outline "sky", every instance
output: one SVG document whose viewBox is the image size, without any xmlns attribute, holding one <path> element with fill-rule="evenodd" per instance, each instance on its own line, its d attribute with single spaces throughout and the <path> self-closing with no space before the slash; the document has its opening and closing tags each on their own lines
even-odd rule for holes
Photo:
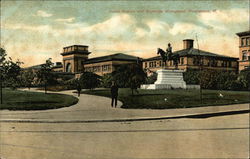
<svg viewBox="0 0 250 159">
<path fill-rule="evenodd" d="M 117 53 L 124 53 L 145 58 L 156 56 L 156 52 L 157 48 L 166 49 L 168 43 L 171 43 L 174 52 L 183 48 L 183 39 L 194 39 L 194 46 L 196 49 L 199 43 L 199 49 L 228 56 L 238 57 L 239 51 L 239 40 L 236 33 L 249 30 L 249 0 L 217 0 L 203 1 L 199 0 L 155 1 L 126 1 L 122 0 L 118 1 L 54 1 L 13 1 L 1 0 L 1 46 L 6 50 L 7 54 L 15 60 L 19 59 L 20 61 L 24 62 L 23 67 L 44 63 L 46 59 L 51 58 L 53 62 L 62 61 L 61 54 L 63 47 L 74 45 L 88 45 L 91 53 L 89 57 L 95 57 Z"/>
</svg>

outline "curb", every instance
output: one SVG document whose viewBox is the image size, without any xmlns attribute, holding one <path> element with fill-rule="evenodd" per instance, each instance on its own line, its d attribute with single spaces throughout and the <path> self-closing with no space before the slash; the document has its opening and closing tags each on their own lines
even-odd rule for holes
<svg viewBox="0 0 250 159">
<path fill-rule="evenodd" d="M 150 117 L 134 118 L 116 119 L 107 119 L 81 120 L 41 120 L 23 119 L 0 119 L 0 123 L 2 122 L 6 122 L 25 123 L 91 123 L 110 122 L 127 122 L 140 121 L 159 120 L 173 119 L 188 118 L 206 118 L 220 116 L 230 115 L 239 114 L 250 113 L 250 109 L 247 109 L 245 110 L 230 111 L 211 113 L 204 113 L 200 114 L 184 115 L 170 116 L 154 117 Z"/>
</svg>

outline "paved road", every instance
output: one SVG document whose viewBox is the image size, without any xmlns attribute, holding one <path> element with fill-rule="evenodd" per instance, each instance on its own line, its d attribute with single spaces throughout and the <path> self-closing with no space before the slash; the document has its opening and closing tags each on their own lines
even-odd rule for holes
<svg viewBox="0 0 250 159">
<path fill-rule="evenodd" d="M 48 124 L 44 123 L 0 123 L 1 128 L 0 131 L 0 156 L 4 159 L 83 159 L 133 159 L 184 158 L 249 158 L 249 114 L 240 114 L 238 115 L 222 116 L 203 119 L 177 119 L 153 121 L 127 122 L 83 123 L 52 123 Z"/>
<path fill-rule="evenodd" d="M 103 120 L 126 119 L 151 118 L 159 117 L 180 116 L 185 115 L 205 113 L 211 113 L 228 111 L 249 110 L 250 104 L 239 104 L 228 106 L 224 106 L 202 107 L 198 108 L 178 109 L 155 110 L 149 109 L 123 109 L 119 108 L 123 104 L 120 102 L 118 102 L 118 108 L 112 108 L 110 105 L 111 101 L 109 98 L 97 96 L 82 94 L 79 99 L 79 101 L 76 105 L 59 109 L 54 110 L 38 111 L 16 111 L 0 110 L 0 121 L 14 119 L 18 120 L 41 121 L 75 121 L 98 120 Z M 64 91 L 60 93 L 62 93 L 76 96 L 76 94 L 73 94 L 72 91 Z"/>
</svg>

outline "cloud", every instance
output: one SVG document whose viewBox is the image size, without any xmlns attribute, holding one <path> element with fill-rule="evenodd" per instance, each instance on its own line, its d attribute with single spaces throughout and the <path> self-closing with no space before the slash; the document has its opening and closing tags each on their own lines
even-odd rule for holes
<svg viewBox="0 0 250 159">
<path fill-rule="evenodd" d="M 70 23 L 74 21 L 75 19 L 75 17 L 71 17 L 71 18 L 62 19 L 60 18 L 55 20 L 55 21 L 60 22 L 65 22 Z"/>
<path fill-rule="evenodd" d="M 37 32 L 37 31 L 39 32 L 43 32 L 47 30 L 49 30 L 52 28 L 48 25 L 43 25 L 33 26 L 25 24 L 6 24 L 8 23 L 4 24 L 1 26 L 3 29 L 21 30 L 27 30 Z"/>
<path fill-rule="evenodd" d="M 207 25 L 212 26 L 217 29 L 225 29 L 225 27 L 223 26 L 242 23 L 248 23 L 249 21 L 249 10 L 239 9 L 232 9 L 230 10 L 217 10 L 213 12 L 204 12 L 199 14 L 198 16 L 198 20 Z"/>
<path fill-rule="evenodd" d="M 170 27 L 169 26 L 167 22 L 166 24 L 166 22 L 154 19 L 155 20 L 151 20 L 145 21 L 145 23 L 149 28 L 149 32 L 148 32 L 149 34 L 148 35 L 152 37 L 157 37 L 162 35 L 165 34 L 164 36 L 166 36 L 166 32 L 168 31 Z"/>
<path fill-rule="evenodd" d="M 23 57 L 25 56 L 24 60 L 29 59 L 25 57 L 30 56 L 29 52 L 35 52 L 43 58 L 33 58 L 32 64 L 40 63 L 49 57 L 51 57 L 56 60 L 61 60 L 60 51 L 64 46 L 76 44 L 90 45 L 90 51 L 93 52 L 90 57 L 102 56 L 118 52 L 124 52 L 128 54 L 147 58 L 152 56 L 156 56 L 156 48 L 160 47 L 164 49 L 169 41 L 173 46 L 174 51 L 182 49 L 182 39 L 189 38 L 195 38 L 195 34 L 198 33 L 200 49 L 221 54 L 238 57 L 238 41 L 237 37 L 232 37 L 236 29 L 232 27 L 239 26 L 238 22 L 245 20 L 239 20 L 237 22 L 230 20 L 225 17 L 216 17 L 219 15 L 224 15 L 224 11 L 218 11 L 214 13 L 199 13 L 197 16 L 197 21 L 194 23 L 181 21 L 171 24 L 168 20 L 150 19 L 146 19 L 136 20 L 132 15 L 126 14 L 114 14 L 107 19 L 94 24 L 90 24 L 85 22 L 76 22 L 74 17 L 62 19 L 56 19 L 57 22 L 62 22 L 58 28 L 54 23 L 44 25 L 14 24 L 3 23 L 1 26 L 3 30 L 8 29 L 17 30 L 19 34 L 15 34 L 15 36 L 22 36 L 24 32 L 26 35 L 30 35 L 29 40 L 25 42 L 16 40 L 13 42 L 10 39 L 7 45 L 13 56 L 17 53 L 17 56 Z M 40 43 L 42 45 L 29 45 L 33 40 L 36 43 Z M 222 20 L 230 24 L 225 28 L 225 24 L 219 20 Z M 14 44 L 16 41 L 20 43 L 19 48 Z M 209 18 L 208 14 L 212 14 L 213 18 Z M 22 50 L 22 54 L 18 54 L 18 50 Z M 224 28 L 222 33 L 221 28 Z M 16 46 L 15 48 L 10 46 Z"/>
<path fill-rule="evenodd" d="M 41 10 L 38 10 L 36 14 L 36 16 L 45 17 L 50 17 L 54 14 L 51 14 Z"/>
<path fill-rule="evenodd" d="M 194 24 L 190 23 L 182 23 L 178 22 L 174 24 L 172 28 L 169 29 L 169 33 L 173 35 L 184 34 L 195 32 L 197 32 L 197 31 L 202 29 L 202 28 Z"/>
</svg>

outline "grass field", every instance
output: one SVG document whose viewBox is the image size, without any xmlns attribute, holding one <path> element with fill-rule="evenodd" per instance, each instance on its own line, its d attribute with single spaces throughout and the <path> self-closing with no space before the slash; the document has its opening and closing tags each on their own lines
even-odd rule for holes
<svg viewBox="0 0 250 159">
<path fill-rule="evenodd" d="M 118 99 L 123 102 L 122 108 L 131 108 L 135 109 L 139 108 L 154 109 L 158 109 L 181 108 L 186 108 L 206 106 L 224 105 L 242 103 L 246 103 L 250 102 L 249 92 L 231 91 L 207 90 L 203 90 L 202 97 L 202 102 L 201 104 L 199 90 L 143 90 L 139 89 L 139 94 L 131 95 L 131 90 L 126 88 L 119 88 L 119 94 Z M 110 89 L 103 89 L 105 90 L 100 90 L 84 91 L 81 93 L 96 95 L 101 96 L 110 97 Z M 224 96 L 222 97 L 219 96 L 220 92 Z"/>
<path fill-rule="evenodd" d="M 16 90 L 4 89 L 3 92 L 3 104 L 0 104 L 0 109 L 17 110 L 40 110 L 51 109 L 55 109 L 63 107 L 67 107 L 77 103 L 78 102 L 78 98 L 68 95 L 50 93 L 46 94 L 39 92 L 32 92 Z"/>
</svg>

